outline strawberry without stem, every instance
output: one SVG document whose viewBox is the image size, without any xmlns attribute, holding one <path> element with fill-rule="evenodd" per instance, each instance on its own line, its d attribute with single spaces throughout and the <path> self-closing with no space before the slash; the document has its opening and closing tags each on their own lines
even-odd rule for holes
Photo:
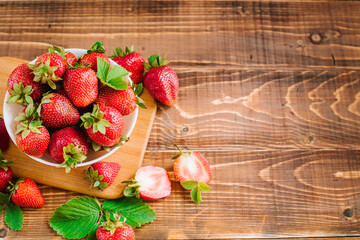
<svg viewBox="0 0 360 240">
<path fill-rule="evenodd" d="M 93 164 L 87 169 L 89 170 L 84 170 L 87 179 L 91 181 L 91 186 L 96 187 L 100 190 L 102 190 L 106 188 L 111 185 L 114 181 L 121 167 L 122 166 L 118 163 L 114 162 L 98 162 Z"/>
<path fill-rule="evenodd" d="M 44 125 L 48 127 L 55 128 L 61 128 L 77 124 L 80 119 L 80 115 L 77 109 L 76 109 L 68 98 L 60 94 L 54 93 L 50 93 L 45 95 L 42 99 L 40 106 L 38 108 L 38 113 L 42 120 Z"/>
<path fill-rule="evenodd" d="M 174 105 L 176 102 L 178 94 L 179 82 L 176 74 L 172 68 L 168 66 L 168 61 L 162 58 L 158 55 L 153 55 L 148 59 L 149 63 L 146 63 L 145 68 L 150 71 L 145 74 L 144 79 L 144 85 L 148 90 L 152 97 L 153 97 L 162 103 L 168 106 Z"/>
<path fill-rule="evenodd" d="M 61 164 L 60 166 L 66 166 L 66 173 L 70 172 L 71 168 L 76 167 L 77 163 L 84 161 L 87 157 L 88 152 L 89 148 L 85 135 L 79 130 L 75 128 L 71 127 L 67 127 L 54 132 L 51 136 L 49 146 L 49 153 L 52 159 L 56 162 Z"/>
<path fill-rule="evenodd" d="M 97 72 L 97 57 L 99 57 L 103 59 L 108 63 L 110 64 L 110 61 L 108 57 L 106 56 L 105 51 L 105 50 L 102 43 L 98 41 L 98 42 L 95 43 L 79 61 L 79 64 L 90 65 L 88 66 L 96 72 Z"/>
<path fill-rule="evenodd" d="M 135 179 L 133 180 L 122 182 L 125 183 L 130 183 L 124 190 L 124 195 L 127 197 L 131 197 L 135 196 L 138 198 L 142 198 L 148 200 L 153 200 L 163 198 L 169 196 L 171 192 L 171 183 L 168 172 L 164 168 L 148 165 L 150 166 L 145 166 L 138 169 L 135 176 Z"/>
<path fill-rule="evenodd" d="M 135 89 L 136 89 L 136 94 L 129 82 L 127 90 L 117 90 L 110 87 L 106 86 L 100 89 L 96 103 L 100 105 L 104 105 L 116 108 L 123 116 L 128 115 L 135 110 L 137 103 L 140 107 L 145 108 L 144 102 L 139 96 L 142 91 L 142 84 L 138 85 Z"/>
<path fill-rule="evenodd" d="M 110 213 L 106 213 L 106 222 L 102 222 L 100 226 L 98 228 L 96 232 L 96 236 L 97 240 L 133 240 L 135 236 L 134 231 L 131 226 L 125 223 L 120 221 L 120 215 L 116 213 L 115 212 L 114 217 L 115 221 L 111 221 L 110 218 Z"/>
<path fill-rule="evenodd" d="M 94 102 L 97 97 L 98 93 L 98 80 L 95 71 L 89 68 L 88 68 L 81 64 L 79 65 L 75 64 L 73 69 L 72 67 L 65 73 L 63 81 L 64 89 L 67 95 L 73 104 L 77 107 L 85 107 Z"/>
<path fill-rule="evenodd" d="M 36 208 L 40 208 L 44 206 L 45 202 L 44 198 L 39 189 L 37 185 L 32 179 L 28 178 L 23 178 L 25 179 L 20 179 L 14 184 L 13 185 L 10 181 L 11 188 L 9 185 L 9 190 L 11 193 L 11 200 L 12 200 L 14 204 L 18 205 L 19 207 Z"/>
<path fill-rule="evenodd" d="M 9 147 L 9 135 L 6 129 L 4 121 L 3 116 L 4 115 L 0 114 L 0 140 L 1 138 L 0 146 L 0 150 L 4 151 L 8 149 Z"/>
<path fill-rule="evenodd" d="M 30 96 L 34 102 L 40 99 L 44 91 L 44 87 L 38 82 L 33 81 L 35 76 L 30 69 L 27 64 L 21 64 L 13 70 L 8 79 L 7 88 L 11 96 L 8 102 L 11 103 L 25 104 L 27 102 L 25 98 L 26 96 Z"/>
<path fill-rule="evenodd" d="M 114 51 L 114 55 L 110 57 L 115 61 L 115 62 L 123 67 L 128 71 L 132 73 L 131 78 L 132 81 L 136 84 L 137 84 L 142 81 L 142 77 L 144 73 L 144 60 L 140 53 L 135 52 L 133 46 L 129 47 L 131 48 L 126 47 L 124 52 L 121 48 L 116 48 Z"/>
</svg>

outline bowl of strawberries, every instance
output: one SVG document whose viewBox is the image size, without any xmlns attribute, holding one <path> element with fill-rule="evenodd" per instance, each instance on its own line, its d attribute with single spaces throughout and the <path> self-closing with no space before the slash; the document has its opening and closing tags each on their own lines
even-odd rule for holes
<svg viewBox="0 0 360 240">
<path fill-rule="evenodd" d="M 135 85 L 131 80 L 130 73 L 107 56 L 101 42 L 96 42 L 89 50 L 72 48 L 66 49 L 55 47 L 50 48 L 48 53 L 43 54 L 29 63 L 20 65 L 10 74 L 7 85 L 8 90 L 4 102 L 4 115 L 5 125 L 12 140 L 20 150 L 36 161 L 53 166 L 65 166 L 68 173 L 72 168 L 92 164 L 107 157 L 116 151 L 120 146 L 126 142 L 134 128 L 138 114 L 138 105 L 144 107 L 143 102 L 138 96 L 142 93 L 142 84 Z"/>
</svg>

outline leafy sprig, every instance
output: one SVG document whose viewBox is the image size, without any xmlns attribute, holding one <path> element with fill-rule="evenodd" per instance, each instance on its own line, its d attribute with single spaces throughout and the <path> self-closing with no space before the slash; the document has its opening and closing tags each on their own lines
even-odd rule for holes
<svg viewBox="0 0 360 240">
<path fill-rule="evenodd" d="M 111 68 L 109 63 L 104 60 L 103 58 L 99 57 L 97 57 L 97 76 L 104 85 L 108 86 L 117 90 L 125 90 L 128 88 L 128 84 L 123 78 L 130 75 L 130 73 L 124 68 L 118 65 L 116 65 Z"/>
<path fill-rule="evenodd" d="M 97 229 L 101 224 L 101 223 L 106 221 L 106 213 L 110 213 L 110 215 L 117 213 L 121 214 L 121 221 L 125 222 L 134 228 L 139 227 L 147 223 L 149 223 L 155 220 L 156 216 L 155 212 L 144 202 L 140 199 L 122 197 L 122 198 L 111 200 L 105 200 L 102 205 L 96 198 L 82 197 L 78 198 L 73 198 L 63 205 L 56 209 L 49 221 L 50 226 L 60 235 L 65 238 L 70 239 L 86 238 L 89 240 L 96 240 L 95 234 Z"/>
<path fill-rule="evenodd" d="M 186 189 L 188 190 L 192 190 L 190 191 L 191 199 L 197 204 L 199 204 L 202 200 L 201 195 L 201 191 L 208 191 L 212 188 L 211 187 L 204 183 L 193 180 L 187 180 L 189 181 L 185 181 L 181 182 L 181 186 Z"/>
</svg>

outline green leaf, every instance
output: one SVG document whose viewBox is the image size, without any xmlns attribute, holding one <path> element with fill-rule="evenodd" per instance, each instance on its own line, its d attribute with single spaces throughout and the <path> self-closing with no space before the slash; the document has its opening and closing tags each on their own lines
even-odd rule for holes
<svg viewBox="0 0 360 240">
<path fill-rule="evenodd" d="M 99 204 L 93 198 L 85 197 L 78 198 L 73 198 L 63 205 L 56 209 L 49 221 L 50 226 L 54 229 L 57 233 L 65 238 L 74 239 L 79 238 L 83 238 L 94 229 L 97 224 L 98 218 L 99 218 L 100 208 Z"/>
<path fill-rule="evenodd" d="M 118 77 L 108 80 L 106 85 L 108 85 L 108 86 L 117 90 L 125 90 L 129 87 L 128 86 L 126 81 L 121 78 L 123 77 Z"/>
<path fill-rule="evenodd" d="M 212 188 L 206 184 L 202 182 L 199 182 L 199 186 L 202 192 L 203 191 L 208 191 Z"/>
<path fill-rule="evenodd" d="M 106 62 L 103 58 L 99 57 L 97 57 L 97 76 L 102 82 L 106 82 L 107 76 L 110 68 L 110 64 Z"/>
<path fill-rule="evenodd" d="M 115 78 L 119 78 L 123 79 L 121 78 L 128 76 L 130 74 L 126 69 L 121 66 L 117 65 L 116 65 L 112 67 L 107 77 L 108 81 L 113 79 Z"/>
<path fill-rule="evenodd" d="M 86 239 L 89 240 L 97 240 L 96 236 L 96 232 L 97 228 L 101 225 L 102 222 L 106 221 L 106 218 L 104 214 L 100 219 L 100 221 L 95 225 L 94 226 L 90 231 Z"/>
<path fill-rule="evenodd" d="M 12 229 L 17 231 L 21 230 L 23 223 L 23 215 L 22 211 L 19 206 L 15 205 L 15 204 L 11 202 L 6 206 L 5 213 L 5 218 L 4 220 L 8 226 Z"/>
<path fill-rule="evenodd" d="M 193 188 L 190 193 L 191 197 L 191 198 L 194 202 L 198 204 L 199 203 L 200 203 L 202 199 L 201 198 L 201 191 L 199 187 L 198 186 L 194 188 Z"/>
<path fill-rule="evenodd" d="M 130 225 L 131 227 L 135 228 L 150 222 L 155 221 L 156 215 L 152 208 L 140 199 L 123 197 L 122 198 L 111 200 L 104 200 L 103 207 L 105 213 L 107 211 L 113 214 L 113 213 L 117 212 L 121 214 L 122 220 L 126 217 L 126 223 Z"/>
<path fill-rule="evenodd" d="M 4 205 L 8 204 L 10 200 L 10 196 L 9 194 L 1 193 L 0 194 L 0 205 Z"/>
<path fill-rule="evenodd" d="M 181 186 L 186 189 L 189 190 L 194 188 L 199 185 L 199 182 L 194 180 L 188 180 L 190 181 L 185 181 L 181 182 Z"/>
</svg>

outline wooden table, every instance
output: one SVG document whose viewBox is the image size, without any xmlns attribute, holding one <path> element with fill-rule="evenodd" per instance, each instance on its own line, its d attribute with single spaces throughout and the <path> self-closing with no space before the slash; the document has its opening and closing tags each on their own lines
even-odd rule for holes
<svg viewBox="0 0 360 240">
<path fill-rule="evenodd" d="M 102 41 L 110 53 L 115 48 L 133 45 L 145 58 L 154 53 L 167 54 L 180 80 L 179 98 L 175 106 L 169 107 L 159 104 L 143 164 L 160 166 L 172 172 L 172 158 L 176 151 L 172 144 L 176 143 L 184 149 L 201 151 L 210 162 L 213 175 L 212 190 L 203 195 L 203 202 L 197 206 L 190 200 L 189 193 L 183 190 L 178 182 L 173 182 L 173 193 L 166 199 L 148 202 L 158 215 L 156 221 L 135 230 L 137 239 L 295 238 L 348 237 L 360 236 L 360 68 L 360 2 L 343 2 L 227 1 L 109 1 L 105 0 L 53 1 L 17 1 L 0 1 L 0 56 L 10 56 L 30 60 L 46 51 L 53 44 L 64 47 L 88 48 L 96 41 Z M 25 209 L 23 230 L 15 232 L 7 228 L 1 218 L 0 225 L 0 238 L 7 239 L 62 239 L 47 225 L 52 212 L 71 198 L 83 195 L 42 185 L 46 206 L 38 210 Z"/>
</svg>

